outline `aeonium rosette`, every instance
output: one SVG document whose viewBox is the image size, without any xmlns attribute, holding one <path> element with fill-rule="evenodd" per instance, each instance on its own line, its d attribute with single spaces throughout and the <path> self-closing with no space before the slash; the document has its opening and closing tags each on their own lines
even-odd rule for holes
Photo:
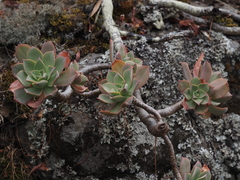
<svg viewBox="0 0 240 180">
<path fill-rule="evenodd" d="M 26 44 L 21 44 L 16 47 L 16 56 L 20 62 L 12 66 L 13 75 L 18 79 L 11 84 L 10 89 L 14 94 L 14 99 L 20 103 L 29 105 L 31 107 L 36 108 L 41 104 L 43 100 L 49 96 L 54 96 L 58 89 L 57 86 L 67 86 L 71 84 L 79 74 L 73 67 L 68 67 L 70 62 L 70 58 L 68 57 L 68 53 L 63 52 L 56 56 L 56 50 L 52 42 L 49 41 L 43 44 L 41 50 L 35 47 L 31 47 Z"/>
<path fill-rule="evenodd" d="M 225 102 L 230 99 L 232 95 L 229 92 L 229 86 L 227 80 L 221 77 L 220 72 L 212 72 L 212 68 L 210 64 L 206 60 L 201 66 L 201 62 L 203 58 L 203 52 L 199 59 L 196 63 L 193 70 L 193 77 L 187 63 L 183 62 L 182 64 L 185 80 L 180 81 L 178 84 L 178 88 L 180 92 L 182 92 L 185 98 L 184 99 L 183 105 L 185 109 L 194 109 L 197 114 L 203 115 L 204 118 L 208 118 L 212 114 L 217 116 L 222 114 L 226 112 L 229 108 L 222 108 L 217 106 L 221 103 Z"/>
<path fill-rule="evenodd" d="M 105 111 L 101 111 L 102 113 L 110 115 L 118 114 L 124 106 L 129 105 L 132 103 L 134 91 L 138 89 L 144 85 L 147 81 L 149 77 L 149 67 L 147 66 L 141 66 L 136 69 L 132 65 L 128 64 L 121 60 L 115 60 L 115 62 L 111 65 L 112 71 L 108 72 L 106 79 L 103 80 L 99 82 L 99 89 L 103 93 L 99 95 L 98 99 L 104 102 L 112 105 L 111 109 Z"/>
</svg>

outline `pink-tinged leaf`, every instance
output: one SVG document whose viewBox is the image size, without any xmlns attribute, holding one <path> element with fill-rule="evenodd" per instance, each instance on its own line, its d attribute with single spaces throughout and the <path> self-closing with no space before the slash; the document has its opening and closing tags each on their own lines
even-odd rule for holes
<svg viewBox="0 0 240 180">
<path fill-rule="evenodd" d="M 54 53 L 54 58 L 56 54 L 56 50 L 54 45 L 51 41 L 47 41 L 49 42 L 46 42 L 42 45 L 41 52 L 44 54 L 49 51 L 53 51 Z"/>
<path fill-rule="evenodd" d="M 126 63 L 124 61 L 120 60 L 115 60 L 111 67 L 113 71 L 115 71 L 121 74 L 122 73 L 122 69 L 123 67 Z"/>
<path fill-rule="evenodd" d="M 64 68 L 68 67 L 71 61 L 70 57 L 68 52 L 64 51 L 62 51 L 62 53 L 61 51 L 57 57 L 61 56 L 64 57 L 65 57 L 65 63 Z"/>
<path fill-rule="evenodd" d="M 48 78 L 48 82 L 47 86 L 52 87 L 53 86 L 55 81 L 59 76 L 58 70 L 57 72 L 53 73 L 49 79 Z"/>
<path fill-rule="evenodd" d="M 106 81 L 108 80 L 105 79 L 101 80 L 98 84 L 99 89 L 102 93 L 107 94 L 108 94 L 108 92 L 104 90 L 105 89 L 101 86 L 106 83 L 108 82 Z"/>
<path fill-rule="evenodd" d="M 195 77 L 199 77 L 201 70 L 201 64 L 202 60 L 204 57 L 204 52 L 202 52 L 199 57 L 194 67 L 193 72 L 194 77 L 197 76 Z"/>
<path fill-rule="evenodd" d="M 45 88 L 44 86 L 43 93 L 43 99 L 47 98 L 49 96 L 54 96 L 58 89 L 55 87 L 50 87 L 46 86 Z"/>
<path fill-rule="evenodd" d="M 80 94 L 86 91 L 88 88 L 82 85 L 72 84 L 71 86 L 76 93 Z"/>
<path fill-rule="evenodd" d="M 75 59 L 74 61 L 70 63 L 69 68 L 73 68 L 77 71 L 79 71 L 79 65 Z"/>
<path fill-rule="evenodd" d="M 205 105 L 200 105 L 195 107 L 195 111 L 197 114 L 201 114 L 201 115 L 205 114 L 208 110 L 208 107 Z"/>
<path fill-rule="evenodd" d="M 14 93 L 15 90 L 20 89 L 25 87 L 21 84 L 23 83 L 21 83 L 17 80 L 16 80 L 10 85 L 9 90 L 12 91 Z"/>
<path fill-rule="evenodd" d="M 11 65 L 13 75 L 15 76 L 19 71 L 24 70 L 23 65 L 23 63 L 18 63 L 16 64 L 12 66 Z"/>
<path fill-rule="evenodd" d="M 43 54 L 39 49 L 35 47 L 31 47 L 28 51 L 27 54 L 27 58 L 25 59 L 30 59 L 34 61 L 36 61 L 43 58 Z"/>
<path fill-rule="evenodd" d="M 43 59 L 42 60 L 45 66 L 46 67 L 50 66 L 54 66 L 55 64 L 55 55 L 53 51 L 49 51 L 47 52 L 43 55 Z"/>
<path fill-rule="evenodd" d="M 223 103 L 224 102 L 229 101 L 227 100 L 231 99 L 232 95 L 228 92 L 226 95 L 221 98 L 216 99 L 212 99 L 212 101 L 217 102 Z"/>
<path fill-rule="evenodd" d="M 68 69 L 62 72 L 59 76 L 54 83 L 55 85 L 60 86 L 67 86 L 71 84 L 72 84 L 72 83 L 77 75 L 76 71 L 72 68 L 68 68 Z"/>
<path fill-rule="evenodd" d="M 18 101 L 19 103 L 24 104 L 28 103 L 34 96 L 30 94 L 27 94 L 24 89 L 25 88 L 21 88 L 19 89 L 15 89 L 13 93 L 14 93 L 14 100 Z"/>
<path fill-rule="evenodd" d="M 180 164 L 180 171 L 182 178 L 184 175 L 185 174 L 190 173 L 191 163 L 190 165 L 190 160 L 188 158 L 182 157 Z"/>
<path fill-rule="evenodd" d="M 124 105 L 128 106 L 132 104 L 133 100 L 133 96 L 132 96 L 128 98 L 127 98 L 124 103 Z"/>
<path fill-rule="evenodd" d="M 42 89 L 41 89 L 34 87 L 29 87 L 25 88 L 26 93 L 30 94 L 34 96 L 40 96 L 42 92 Z"/>
<path fill-rule="evenodd" d="M 33 173 L 38 170 L 45 171 L 49 171 L 49 168 L 45 166 L 47 165 L 43 162 L 42 163 L 34 167 L 33 168 L 30 172 L 28 176 L 29 176 Z"/>
<path fill-rule="evenodd" d="M 187 100 L 186 103 L 188 108 L 186 109 L 194 109 L 196 107 L 196 103 L 192 100 Z"/>
<path fill-rule="evenodd" d="M 227 113 L 228 108 L 222 108 L 211 105 L 208 107 L 210 113 L 211 112 L 213 115 L 218 116 L 224 114 L 226 111 Z"/>
<path fill-rule="evenodd" d="M 32 84 L 34 87 L 42 89 L 43 88 L 48 84 L 48 81 L 44 80 L 42 80 L 35 83 L 32 83 Z"/>
<path fill-rule="evenodd" d="M 128 50 L 127 51 L 127 47 L 122 44 L 119 50 L 116 54 L 116 59 L 121 60 L 122 60 L 122 58 L 126 55 Z"/>
<path fill-rule="evenodd" d="M 178 86 L 177 87 L 180 92 L 184 92 L 186 89 L 190 88 L 190 84 L 189 81 L 185 80 L 182 80 L 178 82 Z"/>
<path fill-rule="evenodd" d="M 98 98 L 96 98 L 104 102 L 105 103 L 112 104 L 117 103 L 113 101 L 108 94 L 100 94 Z"/>
<path fill-rule="evenodd" d="M 107 115 L 116 115 L 121 112 L 123 104 L 123 102 L 119 102 L 119 103 L 114 104 L 109 110 L 101 111 L 100 112 Z"/>
<path fill-rule="evenodd" d="M 188 89 L 190 88 L 186 89 L 183 93 L 187 100 L 193 99 L 191 98 L 193 97 L 190 89 Z"/>
<path fill-rule="evenodd" d="M 134 76 L 137 80 L 138 82 L 138 84 L 135 90 L 140 88 L 148 81 L 150 72 L 150 67 L 148 66 L 141 66 L 139 67 L 138 67 L 136 72 Z"/>
<path fill-rule="evenodd" d="M 119 94 L 119 95 L 114 96 L 109 99 L 111 99 L 116 103 L 125 101 L 126 99 L 126 97 Z"/>
<path fill-rule="evenodd" d="M 197 180 L 201 172 L 201 170 L 198 166 L 194 166 L 191 172 L 191 179 Z"/>
<path fill-rule="evenodd" d="M 183 74 L 185 79 L 189 81 L 191 81 L 192 77 L 191 72 L 187 63 L 183 62 L 181 62 L 181 64 L 183 68 Z"/>
<path fill-rule="evenodd" d="M 217 79 L 222 78 L 220 74 L 220 72 L 216 72 L 212 73 L 212 74 L 209 80 L 209 83 Z"/>
<path fill-rule="evenodd" d="M 208 110 L 206 113 L 201 116 L 205 119 L 208 119 L 211 115 L 211 114 Z"/>
<path fill-rule="evenodd" d="M 212 83 L 208 84 L 214 88 L 213 91 L 212 95 L 211 93 L 211 98 L 214 99 L 216 99 L 221 98 L 227 94 L 229 90 L 229 86 L 227 82 L 228 81 L 222 78 L 218 79 L 217 79 L 211 82 Z"/>
<path fill-rule="evenodd" d="M 22 70 L 20 71 L 16 74 L 17 79 L 23 84 L 23 86 L 27 87 L 31 85 L 31 83 L 27 81 L 26 82 L 27 74 Z"/>
<path fill-rule="evenodd" d="M 16 48 L 16 56 L 20 62 L 23 62 L 23 59 L 27 59 L 27 53 L 30 48 L 30 46 L 26 44 L 19 44 Z"/>
<path fill-rule="evenodd" d="M 34 68 L 36 70 L 41 70 L 46 69 L 46 67 L 43 62 L 42 59 L 39 58 L 36 62 Z"/>
<path fill-rule="evenodd" d="M 78 62 L 79 62 L 81 56 L 80 51 L 79 49 L 76 54 L 76 56 L 75 61 Z"/>
<path fill-rule="evenodd" d="M 55 61 L 55 68 L 56 66 L 55 72 L 58 71 L 59 73 L 60 74 L 63 70 L 66 63 L 65 64 L 66 59 L 65 61 L 66 58 L 61 56 L 58 56 Z"/>
<path fill-rule="evenodd" d="M 212 73 L 212 68 L 210 63 L 206 61 L 205 61 L 202 67 L 202 72 L 201 70 L 200 78 L 205 80 L 205 82 L 208 82 L 210 80 Z"/>
<path fill-rule="evenodd" d="M 27 72 L 28 76 L 32 70 L 33 72 L 36 62 L 30 59 L 24 59 L 23 62 L 23 67 L 26 74 Z"/>
<path fill-rule="evenodd" d="M 98 0 L 98 1 L 95 5 L 89 17 L 92 17 L 99 9 L 102 3 L 102 0 Z"/>
</svg>

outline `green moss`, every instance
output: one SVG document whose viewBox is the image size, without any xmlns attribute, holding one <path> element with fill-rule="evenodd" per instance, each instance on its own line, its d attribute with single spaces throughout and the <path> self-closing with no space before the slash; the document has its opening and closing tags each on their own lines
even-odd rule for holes
<svg viewBox="0 0 240 180">
<path fill-rule="evenodd" d="M 219 15 L 218 15 L 214 17 L 213 20 L 215 22 L 220 24 L 224 26 L 231 27 L 238 27 L 238 24 L 235 22 L 234 21 L 231 17 L 223 17 Z"/>
</svg>

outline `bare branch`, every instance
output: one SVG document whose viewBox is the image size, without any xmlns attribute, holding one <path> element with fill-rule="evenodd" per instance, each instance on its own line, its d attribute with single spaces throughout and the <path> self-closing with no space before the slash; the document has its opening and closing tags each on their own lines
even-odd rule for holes
<svg viewBox="0 0 240 180">
<path fill-rule="evenodd" d="M 134 101 L 133 102 L 135 106 L 135 108 L 140 119 L 147 127 L 148 131 L 154 136 L 157 137 L 161 137 L 166 134 L 169 130 L 169 128 L 167 124 L 162 121 L 161 117 L 157 112 L 156 110 L 142 102 L 142 100 L 139 89 L 135 93 Z M 149 114 L 149 113 L 154 114 L 156 118 L 157 120 L 158 118 L 158 122 L 152 117 Z"/>
<path fill-rule="evenodd" d="M 175 113 L 176 112 L 182 109 L 183 106 L 182 105 L 183 100 L 180 101 L 174 104 L 173 105 L 163 109 L 158 110 L 157 112 L 163 117 L 165 117 Z"/>
<path fill-rule="evenodd" d="M 101 93 L 99 89 L 96 89 L 88 92 L 84 92 L 79 95 L 89 98 L 92 97 L 96 97 L 97 96 Z"/>
<path fill-rule="evenodd" d="M 217 10 L 217 9 L 211 6 L 209 7 L 198 7 L 190 5 L 186 3 L 180 2 L 182 1 L 170 0 L 149 0 L 149 3 L 154 5 L 158 5 L 162 7 L 169 8 L 176 8 L 180 10 L 188 13 L 192 15 L 199 16 L 209 15 L 214 14 Z"/>
<path fill-rule="evenodd" d="M 175 155 L 175 153 L 172 143 L 167 135 L 165 135 L 163 136 L 164 142 L 165 142 L 167 147 L 169 148 L 170 162 L 175 176 L 178 180 L 182 180 L 182 178 L 177 166 Z"/>
<path fill-rule="evenodd" d="M 112 20 L 113 7 L 112 0 L 103 0 L 102 5 L 102 11 L 104 23 L 103 25 L 106 30 L 110 35 L 110 36 L 113 41 L 115 46 L 115 50 L 118 51 L 123 43 L 118 29 L 115 25 L 115 23 L 113 19 Z"/>
<path fill-rule="evenodd" d="M 220 25 L 216 23 L 212 23 L 212 29 L 218 32 L 222 32 L 223 34 L 230 35 L 240 35 L 240 27 L 230 27 L 220 26 Z M 194 20 L 197 24 L 209 24 L 209 22 L 207 20 L 197 17 L 191 15 L 186 13 L 181 13 L 185 16 L 183 17 Z"/>
<path fill-rule="evenodd" d="M 81 72 L 85 75 L 86 75 L 94 71 L 102 70 L 106 69 L 110 69 L 110 67 L 111 65 L 107 63 L 102 63 L 104 64 L 96 64 L 88 66 L 85 67 L 80 70 L 80 72 Z"/>
</svg>

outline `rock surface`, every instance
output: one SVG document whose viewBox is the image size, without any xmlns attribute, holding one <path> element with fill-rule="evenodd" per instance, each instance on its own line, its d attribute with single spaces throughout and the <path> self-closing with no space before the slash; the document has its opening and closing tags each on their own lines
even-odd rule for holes
<svg viewBox="0 0 240 180">
<path fill-rule="evenodd" d="M 55 104 L 50 100 L 45 103 L 43 107 L 44 111 L 42 119 L 35 121 L 29 121 L 19 128 L 19 137 L 24 142 L 28 142 L 32 145 L 24 146 L 25 150 L 37 154 L 38 158 L 30 160 L 33 166 L 44 161 L 51 171 L 38 171 L 39 176 L 43 179 L 80 179 L 84 180 L 111 179 L 115 180 L 136 179 L 154 179 L 154 138 L 148 132 L 146 128 L 139 120 L 133 107 L 125 108 L 123 112 L 116 117 L 108 117 L 100 113 L 100 109 L 106 109 L 105 105 L 94 98 L 88 99 L 74 95 L 70 103 Z M 135 54 L 151 67 L 150 81 L 141 90 L 144 101 L 156 109 L 164 108 L 180 100 L 182 96 L 177 90 L 176 86 L 178 81 L 182 79 L 182 69 L 179 62 L 188 62 L 191 69 L 202 51 L 205 55 L 204 59 L 212 64 L 214 71 L 221 71 L 224 78 L 228 78 L 230 73 L 240 73 L 234 71 L 234 65 L 239 63 L 239 57 L 240 47 L 238 42 L 229 39 L 220 33 L 211 31 L 211 41 L 202 34 L 192 38 L 175 39 L 167 42 L 149 44 L 143 39 L 126 41 L 125 43 L 129 48 L 134 50 Z M 230 105 L 229 112 L 220 117 L 215 117 L 204 119 L 190 111 L 182 110 L 164 119 L 170 126 L 169 136 L 174 146 L 178 163 L 182 156 L 188 157 L 194 165 L 196 161 L 207 164 L 211 171 L 214 180 L 237 180 L 240 170 L 240 116 L 231 108 L 231 102 L 225 106 Z M 159 178 L 169 179 L 173 177 L 169 163 L 167 150 L 162 139 L 158 137 L 157 146 L 157 167 Z M 94 55 L 85 58 L 79 63 L 83 66 L 88 63 L 99 63 L 106 62 L 108 58 L 108 51 L 103 55 Z M 237 89 L 232 89 L 230 80 L 230 88 L 234 98 Z M 226 66 L 232 66 L 232 72 L 226 72 Z"/>
</svg>

